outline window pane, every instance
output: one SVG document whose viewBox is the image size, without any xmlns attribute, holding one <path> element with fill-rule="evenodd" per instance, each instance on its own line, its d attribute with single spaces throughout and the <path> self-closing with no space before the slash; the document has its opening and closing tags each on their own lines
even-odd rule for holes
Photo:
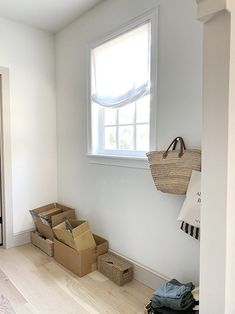
<svg viewBox="0 0 235 314">
<path fill-rule="evenodd" d="M 119 127 L 119 149 L 124 150 L 132 150 L 134 149 L 133 136 L 134 130 L 133 126 L 122 126 L 124 127 Z"/>
<path fill-rule="evenodd" d="M 116 127 L 105 127 L 105 149 L 108 150 L 113 150 L 117 149 L 116 144 Z"/>
<path fill-rule="evenodd" d="M 141 151 L 148 151 L 149 149 L 149 125 L 137 125 L 136 128 L 136 150 Z"/>
<path fill-rule="evenodd" d="M 135 109 L 135 105 L 133 102 L 132 104 L 126 105 L 120 108 L 119 111 L 119 124 L 133 124 L 134 122 Z"/>
<path fill-rule="evenodd" d="M 136 122 L 139 123 L 148 123 L 150 118 L 150 97 L 149 95 L 142 98 L 138 101 L 136 103 Z"/>
<path fill-rule="evenodd" d="M 105 125 L 115 125 L 117 121 L 116 119 L 117 117 L 117 109 L 106 108 L 104 109 L 105 121 Z"/>
</svg>

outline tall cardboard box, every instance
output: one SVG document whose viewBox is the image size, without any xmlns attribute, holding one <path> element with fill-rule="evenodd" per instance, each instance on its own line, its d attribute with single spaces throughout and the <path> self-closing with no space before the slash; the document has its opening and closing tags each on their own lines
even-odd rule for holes
<svg viewBox="0 0 235 314">
<path fill-rule="evenodd" d="M 54 233 L 52 228 L 65 220 L 69 218 L 71 218 L 75 219 L 75 209 L 70 208 L 66 206 L 62 205 L 58 203 L 52 203 L 45 206 L 31 210 L 30 212 L 32 216 L 37 229 L 39 233 L 40 233 L 44 236 L 53 241 L 54 239 Z M 44 217 L 43 213 L 46 213 L 47 218 L 49 215 L 49 220 L 44 219 Z M 51 215 L 51 211 L 52 212 L 56 213 L 53 215 Z"/>
<path fill-rule="evenodd" d="M 108 250 L 108 241 L 98 236 L 93 234 L 96 244 L 96 246 L 92 248 L 80 251 L 74 249 L 62 242 L 56 239 L 54 241 L 54 257 L 56 261 L 80 277 L 84 276 L 97 269 L 97 259 L 99 255 L 105 254 Z"/>
<path fill-rule="evenodd" d="M 81 221 L 73 219 L 67 219 L 68 222 L 72 228 L 72 231 L 68 230 L 66 226 L 66 222 L 62 222 L 62 223 L 54 227 L 53 230 L 57 239 L 78 251 L 80 251 L 91 248 L 96 246 L 96 243 L 93 236 L 91 231 L 90 230 L 89 225 L 87 221 Z"/>
</svg>

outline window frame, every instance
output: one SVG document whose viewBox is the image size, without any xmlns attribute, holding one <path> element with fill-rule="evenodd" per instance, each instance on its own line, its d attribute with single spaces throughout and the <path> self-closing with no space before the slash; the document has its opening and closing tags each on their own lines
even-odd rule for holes
<svg viewBox="0 0 235 314">
<path fill-rule="evenodd" d="M 107 34 L 101 38 L 90 43 L 88 47 L 88 59 L 87 100 L 87 152 L 88 162 L 106 165 L 113 165 L 140 168 L 148 168 L 147 157 L 138 156 L 138 152 L 132 151 L 124 151 L 120 150 L 111 152 L 114 154 L 102 154 L 93 152 L 92 141 L 92 112 L 91 89 L 91 79 L 92 75 L 91 58 L 91 51 L 95 48 L 131 30 L 148 22 L 151 22 L 151 44 L 150 77 L 151 82 L 150 97 L 150 118 L 149 123 L 150 143 L 149 141 L 150 150 L 156 150 L 156 138 L 157 102 L 157 64 L 158 56 L 157 52 L 158 32 L 158 6 L 153 9 L 135 18 L 129 22 L 119 27 L 115 30 Z"/>
<path fill-rule="evenodd" d="M 136 139 L 137 127 L 140 126 L 148 125 L 150 128 L 150 116 L 148 122 L 138 122 L 136 121 L 137 117 L 136 118 L 137 110 L 137 103 L 138 101 L 132 103 L 134 107 L 134 116 L 133 123 L 120 123 L 119 117 L 119 109 L 122 109 L 120 108 L 113 108 L 117 110 L 116 121 L 116 123 L 107 125 L 105 123 L 105 107 L 101 109 L 100 128 L 102 132 L 99 137 L 100 141 L 98 142 L 102 142 L 104 148 L 105 144 L 105 129 L 110 127 L 115 127 L 116 129 L 116 142 L 118 147 L 119 138 L 118 134 L 119 136 L 118 128 L 127 126 L 133 127 L 134 131 L 133 132 L 133 143 L 135 148 L 136 146 Z M 109 156 L 113 156 L 117 155 L 121 157 L 125 156 L 132 157 L 143 157 L 146 152 L 146 151 L 135 150 L 131 150 L 117 149 L 118 150 L 106 149 L 105 148 L 99 150 L 99 155 Z M 148 95 L 144 96 L 148 98 Z M 150 139 L 150 134 L 149 137 Z"/>
</svg>

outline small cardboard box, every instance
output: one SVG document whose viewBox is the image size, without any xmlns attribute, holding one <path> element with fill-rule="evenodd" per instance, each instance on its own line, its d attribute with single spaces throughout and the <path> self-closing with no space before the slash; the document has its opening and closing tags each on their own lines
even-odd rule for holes
<svg viewBox="0 0 235 314">
<path fill-rule="evenodd" d="M 121 286 L 129 282 L 133 279 L 133 265 L 128 261 L 115 254 L 109 252 L 105 254 L 98 257 L 98 270 L 103 274 L 109 278 L 111 280 L 120 286 Z"/>
<path fill-rule="evenodd" d="M 98 236 L 93 234 L 96 243 L 96 247 L 95 247 L 81 251 L 78 251 L 63 243 L 56 239 L 54 241 L 54 257 L 56 261 L 80 277 L 84 276 L 93 271 L 97 269 L 97 256 L 104 254 L 108 251 L 108 241 Z"/>
<path fill-rule="evenodd" d="M 31 243 L 42 250 L 44 252 L 48 255 L 52 257 L 53 255 L 54 257 L 54 242 L 49 239 L 45 238 L 37 232 L 36 231 L 32 231 L 34 232 L 31 232 Z"/>
<path fill-rule="evenodd" d="M 30 212 L 32 216 L 35 223 L 36 227 L 40 234 L 41 234 L 49 239 L 53 241 L 54 237 L 54 233 L 52 229 L 55 226 L 59 224 L 68 218 L 75 218 L 75 209 L 70 208 L 65 206 L 58 203 L 51 203 L 51 204 L 38 208 L 31 210 Z M 48 221 L 43 214 L 46 212 L 46 216 L 49 218 Z M 54 215 L 50 215 L 51 212 L 54 212 Z M 48 213 L 49 213 L 49 217 L 48 217 Z"/>
<path fill-rule="evenodd" d="M 73 219 L 68 219 L 69 224 L 72 226 L 72 230 L 67 230 L 66 226 L 66 222 L 62 222 L 62 223 L 54 227 L 53 230 L 57 239 L 78 251 L 80 251 L 95 247 L 96 247 L 96 243 L 93 236 L 91 231 L 90 230 L 89 225 L 87 221 L 81 221 Z"/>
</svg>

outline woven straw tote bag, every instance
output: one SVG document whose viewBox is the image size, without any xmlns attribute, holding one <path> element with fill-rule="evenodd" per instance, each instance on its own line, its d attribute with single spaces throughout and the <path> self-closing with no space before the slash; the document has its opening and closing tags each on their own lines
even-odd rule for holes
<svg viewBox="0 0 235 314">
<path fill-rule="evenodd" d="M 151 172 L 156 188 L 161 191 L 165 193 L 178 194 L 186 194 L 189 182 L 192 174 L 192 170 L 201 171 L 201 150 L 195 149 L 187 150 L 184 141 L 182 137 L 177 137 L 171 143 L 166 151 L 162 151 L 158 152 L 156 151 L 147 153 L 148 160 L 150 165 Z M 180 150 L 176 150 L 177 144 L 180 143 Z"/>
</svg>

